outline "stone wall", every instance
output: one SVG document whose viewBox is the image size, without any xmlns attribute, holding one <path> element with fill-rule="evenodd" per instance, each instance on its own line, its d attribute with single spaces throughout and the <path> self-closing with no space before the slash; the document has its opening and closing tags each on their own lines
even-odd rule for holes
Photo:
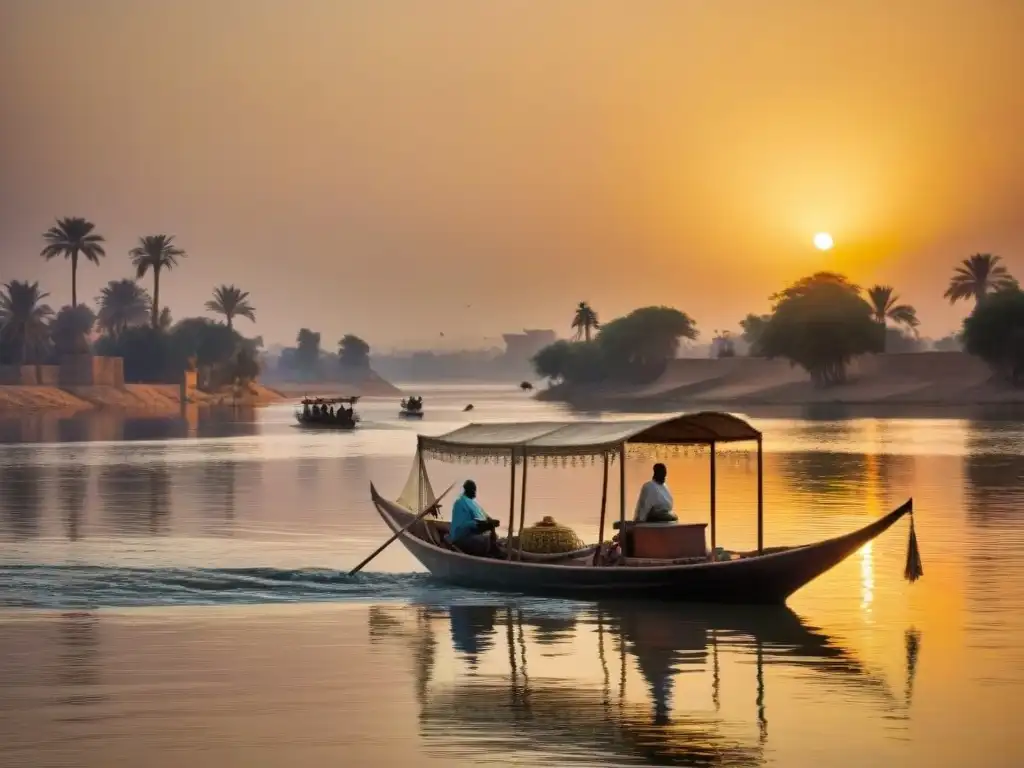
<svg viewBox="0 0 1024 768">
<path fill-rule="evenodd" d="M 59 387 L 97 386 L 124 387 L 123 359 L 119 357 L 108 357 L 89 355 L 68 355 L 61 359 L 59 369 Z"/>
<path fill-rule="evenodd" d="M 48 365 L 2 365 L 0 369 L 0 385 L 13 386 L 33 386 L 38 385 L 57 386 L 59 378 L 59 367 Z"/>
</svg>

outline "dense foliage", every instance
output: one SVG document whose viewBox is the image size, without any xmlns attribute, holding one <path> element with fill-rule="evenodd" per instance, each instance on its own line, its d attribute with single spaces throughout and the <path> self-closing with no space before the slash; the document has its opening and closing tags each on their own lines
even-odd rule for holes
<svg viewBox="0 0 1024 768">
<path fill-rule="evenodd" d="M 346 334 L 338 343 L 338 356 L 340 365 L 344 368 L 354 370 L 364 370 L 370 368 L 370 347 L 368 343 L 356 335 Z"/>
<path fill-rule="evenodd" d="M 793 284 L 774 296 L 775 303 L 772 314 L 759 339 L 760 350 L 768 357 L 782 357 L 807 370 L 815 386 L 828 386 L 843 383 L 846 379 L 847 366 L 854 357 L 865 353 L 882 351 L 885 339 L 884 326 L 875 321 L 872 306 L 861 297 L 859 289 L 842 276 L 831 273 L 818 273 Z"/>
<path fill-rule="evenodd" d="M 962 334 L 965 350 L 985 361 L 996 374 L 1015 386 L 1024 386 L 1024 293 L 1014 287 L 986 295 L 985 301 L 978 303 L 970 316 L 965 320 Z"/>
<path fill-rule="evenodd" d="M 693 320 L 683 312 L 669 307 L 654 306 L 637 309 L 625 316 L 603 325 L 594 341 L 558 341 L 540 350 L 531 361 L 538 374 L 552 381 L 587 384 L 610 380 L 641 382 L 653 380 L 663 372 L 668 362 L 676 357 L 681 339 L 696 339 L 697 331 Z"/>
</svg>

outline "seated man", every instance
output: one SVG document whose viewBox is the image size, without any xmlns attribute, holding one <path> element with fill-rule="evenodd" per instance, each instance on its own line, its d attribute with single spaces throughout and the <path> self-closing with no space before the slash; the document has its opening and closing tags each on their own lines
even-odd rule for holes
<svg viewBox="0 0 1024 768">
<path fill-rule="evenodd" d="M 676 522 L 677 518 L 673 511 L 673 498 L 666 484 L 667 470 L 664 464 L 656 463 L 653 468 L 653 478 L 642 486 L 637 503 L 634 518 L 634 522 Z"/>
<path fill-rule="evenodd" d="M 463 494 L 457 499 L 452 508 L 452 518 L 449 534 L 450 542 L 461 551 L 467 554 L 485 557 L 496 555 L 498 551 L 495 529 L 499 524 L 496 520 L 489 518 L 476 500 L 476 483 L 472 480 L 467 480 L 463 487 Z"/>
</svg>

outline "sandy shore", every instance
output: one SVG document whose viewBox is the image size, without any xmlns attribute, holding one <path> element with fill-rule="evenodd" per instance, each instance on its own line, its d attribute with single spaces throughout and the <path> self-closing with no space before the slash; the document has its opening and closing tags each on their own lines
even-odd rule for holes
<svg viewBox="0 0 1024 768">
<path fill-rule="evenodd" d="M 703 405 L 806 405 L 824 403 L 855 405 L 959 406 L 1024 403 L 1024 392 L 994 380 L 988 367 L 977 359 L 960 352 L 926 352 L 864 356 L 851 366 L 848 384 L 825 389 L 814 388 L 804 371 L 784 361 L 742 357 L 722 359 L 682 359 L 674 361 L 658 380 L 648 385 L 629 387 L 581 387 L 555 386 L 539 393 L 538 398 L 592 407 L 633 408 L 656 405 L 681 409 Z"/>
<path fill-rule="evenodd" d="M 28 412 L 55 411 L 70 413 L 100 408 L 114 409 L 132 413 L 159 414 L 172 414 L 180 411 L 179 390 L 178 385 L 127 384 L 123 388 L 106 386 L 62 388 L 43 386 L 0 386 L 0 414 L 16 414 Z M 255 385 L 236 400 L 230 389 L 215 393 L 195 392 L 191 403 L 199 406 L 213 406 L 231 404 L 261 406 L 286 399 L 286 395 L 274 389 L 259 385 Z"/>
</svg>

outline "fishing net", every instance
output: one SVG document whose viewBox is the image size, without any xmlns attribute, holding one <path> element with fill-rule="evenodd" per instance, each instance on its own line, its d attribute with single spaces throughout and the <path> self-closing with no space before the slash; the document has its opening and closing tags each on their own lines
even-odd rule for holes
<svg viewBox="0 0 1024 768">
<path fill-rule="evenodd" d="M 559 525 L 551 516 L 546 516 L 538 523 L 522 531 L 520 535 L 523 551 L 538 554 L 550 554 L 574 552 L 585 546 L 572 529 Z"/>
<path fill-rule="evenodd" d="M 415 457 L 407 480 L 402 492 L 397 500 L 404 508 L 414 513 L 418 513 L 435 503 L 437 499 L 429 479 L 422 454 L 417 453 Z"/>
</svg>

